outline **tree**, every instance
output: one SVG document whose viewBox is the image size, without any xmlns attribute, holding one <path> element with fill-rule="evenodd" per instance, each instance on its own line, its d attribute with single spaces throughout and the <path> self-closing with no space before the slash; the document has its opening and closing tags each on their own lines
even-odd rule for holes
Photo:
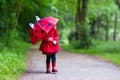
<svg viewBox="0 0 120 80">
<path fill-rule="evenodd" d="M 107 16 L 106 18 L 106 26 L 105 24 L 106 35 L 105 40 L 108 41 L 109 39 L 108 35 L 109 37 L 109 21 Z"/>
<path fill-rule="evenodd" d="M 72 34 L 74 34 L 75 18 L 76 8 L 76 0 L 53 0 L 52 7 L 54 9 L 55 9 L 53 13 L 52 14 L 52 15 L 58 17 L 56 18 L 60 18 L 60 19 L 57 25 L 59 30 L 60 40 L 60 42 L 65 43 L 69 43 L 69 41 L 73 41 L 75 37 L 74 36 L 74 35 L 72 37 Z M 68 38 L 69 36 L 69 40 Z M 63 5 L 64 4 L 66 5 Z"/>
<path fill-rule="evenodd" d="M 86 23 L 86 17 L 88 5 L 88 1 L 90 0 L 77 0 L 77 5 L 76 18 L 75 26 L 77 27 L 75 27 L 76 31 L 76 35 L 75 33 L 76 39 L 76 40 L 80 40 L 79 43 L 78 49 L 79 48 L 84 48 L 89 46 L 88 32 L 86 26 L 87 28 Z"/>
<path fill-rule="evenodd" d="M 117 5 L 119 8 L 120 10 L 120 0 L 114 0 Z"/>
<path fill-rule="evenodd" d="M 105 37 L 105 40 L 108 40 L 114 36 L 110 36 L 109 33 L 109 29 L 115 28 L 113 26 L 113 18 L 112 20 L 114 14 L 115 16 L 115 13 L 118 13 L 118 9 L 115 4 L 114 1 L 115 0 L 111 0 L 107 1 L 109 0 L 98 1 L 94 0 L 90 0 L 88 5 L 89 9 L 88 8 L 87 19 L 88 17 L 90 24 L 94 19 L 94 23 L 95 27 L 93 27 L 94 29 L 92 30 L 95 30 L 94 33 L 95 36 L 92 38 L 99 39 L 97 40 L 102 39 L 103 40 Z M 89 25 L 94 26 L 92 24 Z M 104 38 L 103 37 L 103 36 L 104 35 L 105 35 Z M 101 33 L 103 34 L 103 35 L 102 36 Z M 89 35 L 93 36 L 91 34 Z M 91 32 L 91 30 L 89 31 Z"/>
<path fill-rule="evenodd" d="M 118 17 L 116 12 L 115 16 L 115 20 L 114 24 L 115 22 L 114 29 L 113 40 L 116 41 L 116 36 L 117 32 L 116 34 L 117 30 L 116 32 L 117 28 L 117 17 Z"/>
</svg>

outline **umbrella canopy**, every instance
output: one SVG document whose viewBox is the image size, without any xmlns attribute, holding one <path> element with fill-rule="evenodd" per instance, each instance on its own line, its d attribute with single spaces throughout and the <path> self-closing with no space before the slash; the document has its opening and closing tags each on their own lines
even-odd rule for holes
<svg viewBox="0 0 120 80">
<path fill-rule="evenodd" d="M 48 33 L 49 33 L 49 32 L 57 23 L 59 19 L 55 18 L 50 16 L 51 17 L 46 17 L 42 19 L 40 19 L 37 15 L 36 18 L 37 22 L 34 24 L 31 23 L 29 24 L 31 28 L 30 29 L 30 36 L 32 44 L 35 44 L 39 41 Z"/>
<path fill-rule="evenodd" d="M 41 20 L 45 20 L 51 23 L 56 25 L 59 20 L 60 19 L 55 18 L 51 16 L 47 17 L 46 17 Z"/>
<path fill-rule="evenodd" d="M 33 27 L 30 28 L 30 36 L 32 44 L 35 44 L 43 38 L 44 35 L 45 37 L 46 33 L 46 32 L 41 29 L 37 24 L 33 24 Z"/>
<path fill-rule="evenodd" d="M 37 24 L 47 33 L 56 25 L 59 20 L 60 19 L 55 18 L 51 16 L 50 17 L 46 17 L 37 21 Z"/>
</svg>

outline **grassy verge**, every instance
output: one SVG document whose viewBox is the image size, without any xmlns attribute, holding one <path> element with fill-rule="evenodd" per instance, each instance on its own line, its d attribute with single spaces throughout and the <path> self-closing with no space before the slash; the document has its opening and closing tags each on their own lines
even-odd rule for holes
<svg viewBox="0 0 120 80">
<path fill-rule="evenodd" d="M 100 45 L 90 47 L 89 49 L 75 49 L 70 45 L 61 45 L 62 49 L 73 52 L 82 54 L 86 54 L 100 57 L 106 60 L 110 61 L 115 64 L 120 66 L 120 49 L 118 41 L 117 43 L 115 42 L 110 42 L 104 43 L 106 42 L 102 42 L 100 43 L 98 44 Z"/>
<path fill-rule="evenodd" d="M 25 64 L 26 54 L 30 45 L 30 44 L 27 43 L 19 40 L 13 40 L 15 41 L 10 43 L 12 44 L 9 44 L 13 47 L 7 47 L 3 46 L 5 47 L 1 50 L 3 51 L 0 51 L 0 80 L 17 80 L 18 75 L 20 75 L 25 69 Z"/>
</svg>

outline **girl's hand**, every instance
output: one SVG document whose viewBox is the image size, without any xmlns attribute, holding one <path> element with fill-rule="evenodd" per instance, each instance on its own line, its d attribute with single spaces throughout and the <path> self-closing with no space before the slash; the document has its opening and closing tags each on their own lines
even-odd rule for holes
<svg viewBox="0 0 120 80">
<path fill-rule="evenodd" d="M 51 37 L 49 37 L 48 41 L 53 41 L 53 38 Z"/>
<path fill-rule="evenodd" d="M 53 44 L 57 44 L 57 41 L 53 41 Z"/>
</svg>

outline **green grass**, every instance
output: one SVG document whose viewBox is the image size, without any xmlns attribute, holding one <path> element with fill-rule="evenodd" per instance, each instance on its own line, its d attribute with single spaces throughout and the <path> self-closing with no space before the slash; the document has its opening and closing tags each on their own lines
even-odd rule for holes
<svg viewBox="0 0 120 80">
<path fill-rule="evenodd" d="M 77 53 L 84 54 L 86 54 L 100 57 L 117 65 L 120 65 L 120 45 L 119 47 L 120 42 L 114 42 L 111 41 L 107 42 L 94 42 L 94 46 L 93 44 L 89 49 L 73 49 L 75 48 L 71 45 L 61 45 L 62 49 Z"/>
<path fill-rule="evenodd" d="M 120 66 L 120 53 L 113 53 L 115 54 L 111 53 L 108 53 L 104 54 L 98 54 L 98 56 L 99 56 L 107 60 L 108 60 L 117 65 Z"/>
<path fill-rule="evenodd" d="M 25 69 L 25 64 L 26 54 L 30 45 L 30 44 L 27 43 L 20 40 L 15 41 L 15 40 L 9 44 L 11 44 L 11 47 L 7 47 L 3 46 L 5 47 L 1 50 L 3 51 L 0 51 L 0 80 L 17 80 L 17 78 Z"/>
</svg>

